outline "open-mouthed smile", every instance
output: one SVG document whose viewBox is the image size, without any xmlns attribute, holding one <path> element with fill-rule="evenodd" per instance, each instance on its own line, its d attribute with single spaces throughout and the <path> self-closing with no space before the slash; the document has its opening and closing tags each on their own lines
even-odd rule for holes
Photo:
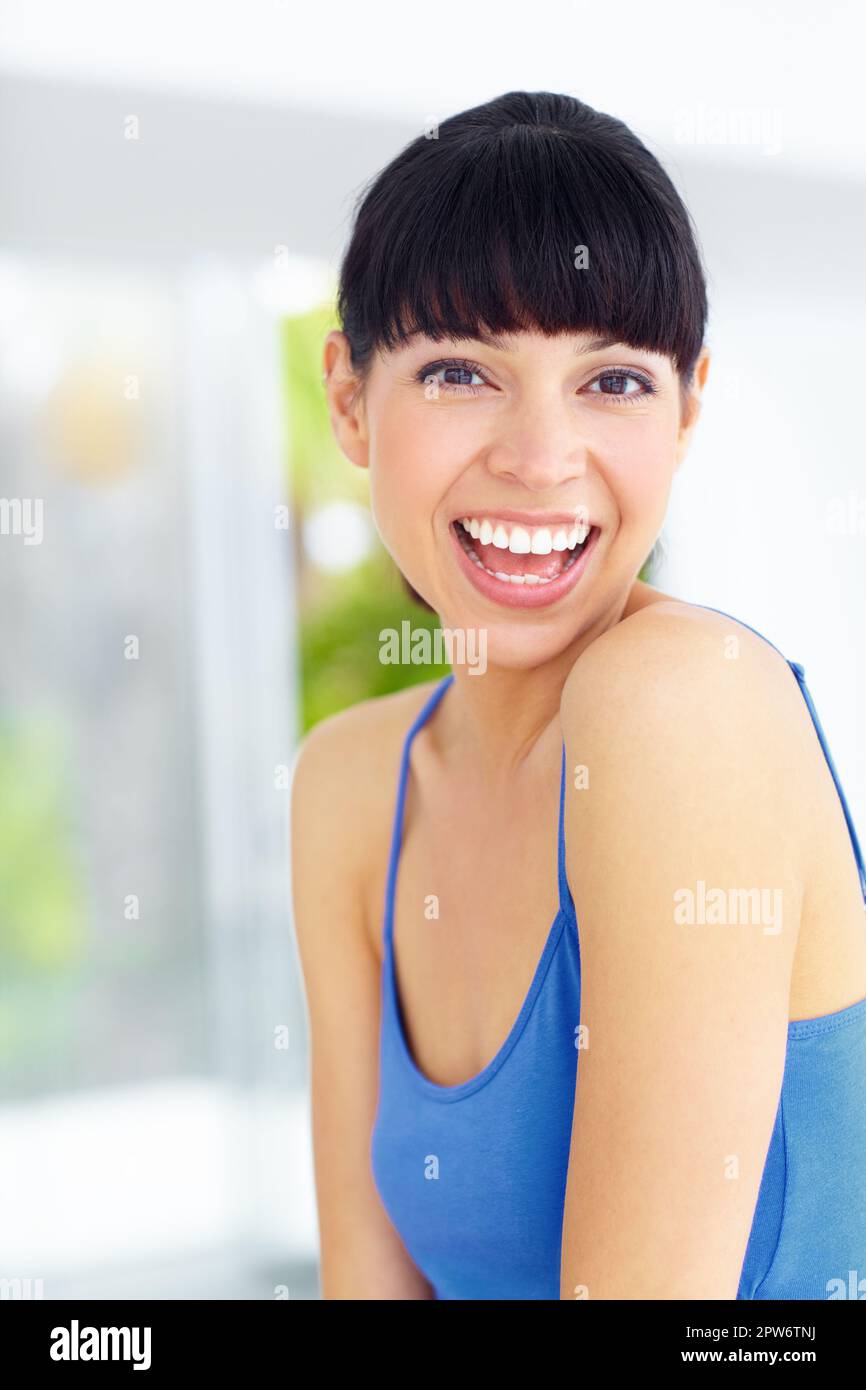
<svg viewBox="0 0 866 1390">
<path fill-rule="evenodd" d="M 496 602 L 513 607 L 542 607 L 555 602 L 574 587 L 585 568 L 600 532 L 586 517 L 557 518 L 540 526 L 489 515 L 478 514 L 455 519 L 450 526 L 460 567 L 477 589 Z"/>
</svg>

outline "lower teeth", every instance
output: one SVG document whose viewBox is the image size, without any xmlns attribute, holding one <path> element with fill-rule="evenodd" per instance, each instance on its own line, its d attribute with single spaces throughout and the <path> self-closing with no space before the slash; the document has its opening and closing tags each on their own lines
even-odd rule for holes
<svg viewBox="0 0 866 1390">
<path fill-rule="evenodd" d="M 520 575 L 493 571 L 483 564 L 467 539 L 465 530 L 460 523 L 456 523 L 457 534 L 462 547 L 472 562 L 482 569 L 489 575 L 503 582 L 509 582 L 521 585 L 526 584 L 532 585 L 550 583 L 553 579 L 561 576 L 543 577 L 532 574 Z M 585 540 L 571 552 L 563 567 L 561 574 L 565 573 L 576 561 L 586 544 Z"/>
</svg>

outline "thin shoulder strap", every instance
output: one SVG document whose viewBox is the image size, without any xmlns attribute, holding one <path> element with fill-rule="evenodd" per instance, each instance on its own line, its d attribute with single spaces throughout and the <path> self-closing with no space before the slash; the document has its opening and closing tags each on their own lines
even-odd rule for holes
<svg viewBox="0 0 866 1390">
<path fill-rule="evenodd" d="M 778 652 L 789 665 L 793 668 L 797 664 L 789 662 L 780 649 L 765 636 L 756 629 L 741 619 L 721 610 L 707 605 L 694 603 L 690 601 L 690 606 L 695 607 L 702 608 L 708 611 L 712 611 L 728 618 L 751 631 Z"/>
<path fill-rule="evenodd" d="M 410 748 L 415 735 L 427 720 L 454 679 L 454 672 L 449 672 L 438 684 L 413 721 L 404 739 L 402 750 L 395 812 L 393 822 L 386 891 L 384 918 L 384 943 L 386 948 L 390 948 L 393 925 L 394 894 L 402 835 L 404 810 L 408 777 Z"/>
<path fill-rule="evenodd" d="M 822 727 L 810 693 L 806 684 L 804 668 L 798 663 L 789 662 L 796 676 L 815 728 L 840 799 L 857 865 L 864 905 L 866 908 L 866 869 L 862 852 L 848 803 Z"/>
<path fill-rule="evenodd" d="M 559 902 L 560 910 L 564 912 L 574 911 L 574 905 L 568 882 L 566 870 L 566 848 L 564 819 L 565 805 L 566 771 L 566 747 L 563 739 L 558 832 L 558 872 Z"/>
<path fill-rule="evenodd" d="M 787 659 L 779 648 L 761 633 L 742 620 L 720 610 L 707 605 L 696 604 L 692 606 L 704 608 L 720 614 L 745 627 L 773 647 L 783 658 L 794 674 L 806 704 L 837 791 L 846 822 L 857 866 L 864 906 L 866 908 L 866 868 L 863 855 L 848 803 L 819 718 L 805 679 L 804 667 L 800 663 Z"/>
</svg>

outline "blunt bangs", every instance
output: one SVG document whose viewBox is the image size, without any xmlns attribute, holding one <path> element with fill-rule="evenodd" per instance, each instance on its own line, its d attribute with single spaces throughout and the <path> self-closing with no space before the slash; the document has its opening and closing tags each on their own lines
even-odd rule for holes
<svg viewBox="0 0 866 1390">
<path fill-rule="evenodd" d="M 549 335 L 584 332 L 669 356 L 682 380 L 688 381 L 703 343 L 707 312 L 705 279 L 690 216 L 658 161 L 623 123 L 565 95 L 512 93 L 444 121 L 432 137 L 418 136 L 375 178 L 359 204 L 341 270 L 337 309 L 351 348 L 353 366 L 363 375 L 375 353 L 408 343 L 415 332 L 435 339 L 481 339 L 530 329 Z"/>
</svg>

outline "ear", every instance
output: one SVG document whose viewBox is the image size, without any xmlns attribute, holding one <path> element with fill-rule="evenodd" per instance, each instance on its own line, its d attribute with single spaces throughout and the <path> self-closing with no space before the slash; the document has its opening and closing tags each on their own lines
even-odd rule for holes
<svg viewBox="0 0 866 1390">
<path fill-rule="evenodd" d="M 709 370 L 710 356 L 709 349 L 705 345 L 698 356 L 688 394 L 682 411 L 677 437 L 676 460 L 676 470 L 680 466 L 690 446 L 692 435 L 700 414 L 702 403 L 702 395 Z"/>
<path fill-rule="evenodd" d="M 351 463 L 362 468 L 368 467 L 368 437 L 364 398 L 361 379 L 352 367 L 348 339 L 344 333 L 334 329 L 326 337 L 323 350 L 323 375 L 332 430 L 342 452 Z"/>
</svg>

